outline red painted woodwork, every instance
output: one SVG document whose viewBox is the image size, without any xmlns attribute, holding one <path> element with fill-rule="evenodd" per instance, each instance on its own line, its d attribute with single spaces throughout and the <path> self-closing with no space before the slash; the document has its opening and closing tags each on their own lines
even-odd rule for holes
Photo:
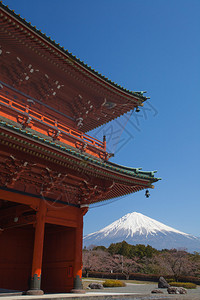
<svg viewBox="0 0 200 300">
<path fill-rule="evenodd" d="M 151 186 L 149 179 L 143 179 L 129 176 L 111 171 L 107 169 L 102 170 L 101 166 L 91 165 L 91 169 L 87 170 L 88 163 L 76 158 L 70 158 L 66 163 L 65 156 L 68 160 L 67 154 L 62 158 L 55 157 L 56 152 L 53 148 L 47 156 L 48 146 L 40 149 L 33 147 L 37 144 L 34 142 L 33 146 L 29 146 L 25 147 L 23 143 L 23 136 L 18 140 L 15 134 L 14 140 L 7 141 L 8 137 L 2 138 L 2 144 L 0 154 L 0 185 L 9 188 L 15 189 L 41 197 L 47 200 L 51 198 L 53 202 L 61 201 L 65 203 L 77 204 L 88 204 L 124 195 L 124 194 L 138 191 Z M 6 143 L 12 146 L 7 148 Z M 19 150 L 23 146 L 22 151 Z M 12 154 L 10 158 L 10 150 Z"/>
<path fill-rule="evenodd" d="M 111 82 L 104 77 L 93 71 L 67 52 L 57 46 L 33 28 L 19 19 L 2 7 L 0 23 L 1 27 L 1 57 L 2 61 L 1 76 L 1 81 L 39 101 L 55 110 L 53 116 L 63 121 L 63 123 L 85 132 L 104 124 L 140 105 L 147 99 L 140 94 L 128 91 Z M 47 110 L 48 116 L 52 115 L 52 111 Z M 63 112 L 62 116 L 59 112 Z M 71 119 L 67 118 L 68 115 Z"/>
<path fill-rule="evenodd" d="M 33 255 L 34 235 L 34 230 L 33 226 L 29 225 L 28 226 L 18 227 L 6 230 L 0 234 L 0 287 L 6 289 L 19 290 L 24 291 L 28 290 L 29 286 L 29 282 L 31 271 L 32 259 Z"/>
<path fill-rule="evenodd" d="M 73 277 L 75 254 L 75 242 L 74 244 L 76 229 L 64 226 L 51 225 L 47 224 L 45 228 L 44 251 L 43 258 L 42 273 L 42 277 L 41 288 L 46 292 L 68 292 L 72 289 L 74 276 Z"/>
<path fill-rule="evenodd" d="M 74 207 L 67 207 L 62 205 L 49 203 L 45 201 L 41 201 L 41 205 L 36 208 L 38 212 L 37 218 L 32 225 L 23 225 L 21 228 L 19 222 L 21 216 L 19 212 L 23 213 L 29 211 L 28 207 L 15 203 L 15 209 L 11 208 L 5 208 L 0 211 L 5 213 L 13 219 L 17 215 L 19 220 L 13 224 L 13 228 L 5 229 L 0 235 L 0 284 L 1 288 L 13 289 L 25 291 L 29 288 L 29 283 L 31 279 L 36 273 L 39 278 L 41 275 L 41 287 L 46 292 L 69 292 L 73 287 L 74 277 L 79 275 L 81 279 L 82 257 L 82 239 L 83 217 L 87 210 L 87 208 L 82 209 Z M 43 245 L 43 233 L 45 237 Z M 35 206 L 34 199 L 32 206 Z M 46 224 L 44 229 L 44 220 Z M 1 217 L 0 215 L 0 225 L 1 223 Z"/>
<path fill-rule="evenodd" d="M 7 119 L 20 124 L 24 128 L 30 128 L 46 136 L 52 138 L 52 140 L 56 140 L 69 145 L 94 156 L 103 158 L 108 159 L 109 155 L 106 151 L 106 142 L 102 142 L 68 126 L 57 121 L 59 120 L 52 117 L 48 117 L 48 115 L 46 111 L 42 113 L 36 106 L 35 108 L 35 102 L 12 90 L 5 86 L 1 91 L 0 98 L 1 112 L 1 116 Z M 21 98 L 17 101 L 12 98 Z M 10 94 L 14 94 L 14 96 L 10 96 Z M 30 104 L 26 104 L 29 102 L 26 100 L 29 100 Z M 31 103 L 34 103 L 33 108 Z M 41 104 L 40 107 L 41 110 Z"/>
<path fill-rule="evenodd" d="M 109 155 L 106 151 L 106 139 L 100 141 L 84 133 L 114 119 L 140 105 L 147 99 L 142 93 L 136 93 L 128 91 L 116 85 L 88 67 L 40 33 L 0 2 L 0 37 L 1 41 L 0 50 L 1 69 L 0 76 L 0 288 L 14 289 L 38 293 L 41 289 L 45 292 L 68 292 L 73 289 L 81 288 L 83 216 L 87 211 L 89 204 L 110 199 L 151 187 L 153 182 L 158 180 L 149 172 L 138 175 L 138 171 L 108 163 Z"/>
<path fill-rule="evenodd" d="M 38 279 L 39 280 L 41 276 L 42 263 L 43 249 L 44 233 L 46 214 L 46 210 L 47 210 L 45 201 L 42 200 L 41 199 L 36 218 L 35 227 L 35 228 L 34 249 L 33 254 L 32 271 L 31 274 L 31 278 L 32 278 L 36 275 Z"/>
</svg>

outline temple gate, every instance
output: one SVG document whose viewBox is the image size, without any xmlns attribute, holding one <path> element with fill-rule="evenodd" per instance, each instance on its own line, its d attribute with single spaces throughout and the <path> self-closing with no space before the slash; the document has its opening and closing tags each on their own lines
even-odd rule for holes
<svg viewBox="0 0 200 300">
<path fill-rule="evenodd" d="M 83 217 L 91 203 L 103 201 L 152 187 L 152 183 L 158 180 L 154 176 L 154 172 L 146 172 L 136 168 L 129 168 L 109 162 L 111 154 L 107 152 L 105 137 L 100 141 L 86 134 L 86 132 L 104 124 L 125 113 L 142 105 L 147 98 L 142 93 L 129 91 L 112 82 L 89 67 L 6 7 L 0 2 L 0 62 L 1 66 L 0 79 L 0 234 L 0 288 L 25 291 L 29 294 L 41 294 L 45 292 L 59 292 L 80 291 L 82 287 L 81 281 L 82 271 L 82 245 Z"/>
</svg>

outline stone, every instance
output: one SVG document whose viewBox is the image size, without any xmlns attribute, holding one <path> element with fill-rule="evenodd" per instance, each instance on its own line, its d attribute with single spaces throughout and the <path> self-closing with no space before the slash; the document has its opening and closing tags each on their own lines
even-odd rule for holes
<svg viewBox="0 0 200 300">
<path fill-rule="evenodd" d="M 159 294 L 157 293 L 162 294 L 164 293 L 164 292 L 158 289 L 155 289 L 150 292 L 152 293 L 154 293 Z"/>
<path fill-rule="evenodd" d="M 167 290 L 169 294 L 187 294 L 187 290 L 185 288 L 181 287 L 175 287 L 171 286 L 170 288 L 169 286 Z"/>
<path fill-rule="evenodd" d="M 91 289 L 103 289 L 103 285 L 100 283 L 91 283 L 87 286 Z"/>
<path fill-rule="evenodd" d="M 160 277 L 158 281 L 158 288 L 166 288 L 170 287 L 170 286 L 164 278 L 165 277 Z"/>
<path fill-rule="evenodd" d="M 25 292 L 27 293 L 24 294 L 29 295 L 43 295 L 44 293 L 44 291 L 39 289 L 31 289 Z"/>
</svg>

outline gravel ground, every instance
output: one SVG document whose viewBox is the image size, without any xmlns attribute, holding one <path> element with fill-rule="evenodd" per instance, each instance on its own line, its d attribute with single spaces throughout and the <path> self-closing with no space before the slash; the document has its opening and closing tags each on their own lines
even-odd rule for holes
<svg viewBox="0 0 200 300">
<path fill-rule="evenodd" d="M 110 299 L 121 300 L 156 300 L 200 300 L 200 285 L 195 289 L 187 290 L 187 295 L 170 295 L 167 293 L 167 289 L 160 289 L 165 293 L 161 294 L 152 294 L 151 291 L 159 286 L 155 283 L 140 283 L 126 282 L 126 287 L 118 288 L 105 288 L 102 290 L 89 290 L 87 289 L 85 294 L 46 294 L 42 296 L 30 296 L 18 295 L 15 291 L 5 296 L 4 292 L 6 291 L 0 289 L 0 300 L 74 300 L 78 299 L 101 300 L 112 300 Z M 89 283 L 94 282 L 104 282 L 101 280 L 83 279 L 83 283 L 85 290 Z"/>
<path fill-rule="evenodd" d="M 157 283 L 153 284 L 143 284 L 127 283 L 126 281 L 126 287 L 119 288 L 105 288 L 102 290 L 87 290 L 88 293 L 93 292 L 100 293 L 104 292 L 109 293 L 131 293 L 138 294 L 139 299 L 167 299 L 177 299 L 182 300 L 180 299 L 200 300 L 200 285 L 199 287 L 198 285 L 196 289 L 188 289 L 186 295 L 169 295 L 167 291 L 167 289 L 160 289 L 165 293 L 160 295 L 156 294 L 152 294 L 151 291 L 158 288 L 158 284 Z M 84 279 L 83 282 L 84 282 L 84 286 L 88 285 L 91 280 Z M 93 282 L 97 282 L 101 283 L 104 281 L 99 280 L 93 281 L 92 279 Z M 139 297 L 139 295 L 144 295 L 143 298 Z M 138 299 L 134 297 L 133 299 Z"/>
</svg>

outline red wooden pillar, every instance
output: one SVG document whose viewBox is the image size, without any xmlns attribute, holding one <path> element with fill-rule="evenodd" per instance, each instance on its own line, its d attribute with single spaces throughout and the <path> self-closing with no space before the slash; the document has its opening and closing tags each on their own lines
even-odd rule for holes
<svg viewBox="0 0 200 300">
<path fill-rule="evenodd" d="M 44 292 L 40 289 L 41 283 L 41 279 L 42 259 L 43 254 L 44 234 L 45 225 L 46 209 L 46 204 L 44 200 L 40 201 L 39 209 L 37 213 L 36 219 L 35 232 L 34 249 L 33 253 L 32 270 L 30 282 L 30 288 L 26 293 L 30 295 L 37 295 L 44 294 Z"/>
<path fill-rule="evenodd" d="M 83 217 L 86 213 L 88 211 L 88 207 L 83 207 L 85 208 L 81 208 L 80 211 L 78 218 L 78 225 L 76 229 L 75 244 L 75 256 L 74 273 L 73 271 L 74 279 L 74 286 L 71 292 L 76 293 L 84 293 L 85 291 L 83 290 L 82 281 L 82 251 L 83 231 Z"/>
</svg>

